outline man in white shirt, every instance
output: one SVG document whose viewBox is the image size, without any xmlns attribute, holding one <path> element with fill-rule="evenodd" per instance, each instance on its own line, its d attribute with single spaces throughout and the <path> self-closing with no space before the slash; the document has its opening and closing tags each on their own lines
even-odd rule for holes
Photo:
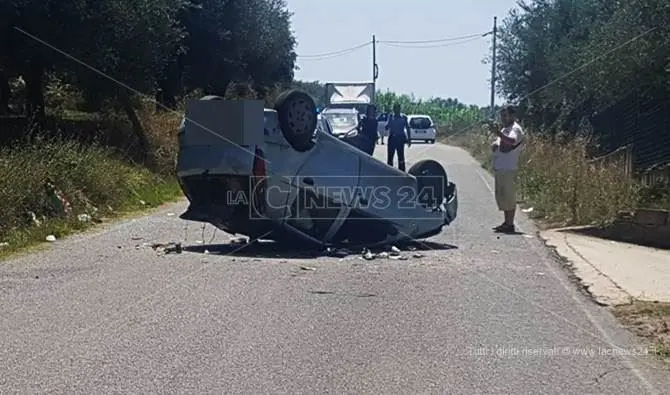
<svg viewBox="0 0 670 395">
<path fill-rule="evenodd" d="M 516 110 L 512 105 L 507 105 L 502 108 L 500 115 L 503 128 L 497 131 L 493 125 L 490 131 L 498 136 L 492 145 L 493 155 L 493 159 L 492 166 L 494 171 L 495 181 L 495 197 L 499 210 L 504 212 L 504 223 L 493 228 L 496 232 L 509 233 L 515 233 L 515 227 L 514 222 L 516 206 L 516 175 L 519 158 L 524 142 L 524 134 L 522 128 L 516 121 Z"/>
</svg>

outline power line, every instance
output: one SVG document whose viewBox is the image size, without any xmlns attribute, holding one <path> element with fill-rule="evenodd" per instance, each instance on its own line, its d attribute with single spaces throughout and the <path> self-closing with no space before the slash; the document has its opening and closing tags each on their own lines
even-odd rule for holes
<svg viewBox="0 0 670 395">
<path fill-rule="evenodd" d="M 306 59 L 331 58 L 329 57 L 350 53 L 359 49 L 364 48 L 372 44 L 369 40 L 368 42 L 363 43 L 347 48 L 342 49 L 335 51 L 325 53 L 308 55 L 298 55 L 299 58 Z"/>
<path fill-rule="evenodd" d="M 479 33 L 460 36 L 429 40 L 408 41 L 396 40 L 378 40 L 375 42 L 389 46 L 412 48 L 436 48 L 448 46 L 452 44 L 458 44 L 475 40 L 490 34 L 490 32 Z M 319 54 L 301 55 L 297 56 L 302 60 L 323 60 L 341 56 L 347 55 L 360 49 L 370 46 L 373 42 L 369 41 L 354 46 L 334 51 Z M 435 44 L 431 46 L 414 46 L 411 44 Z M 466 41 L 456 42 L 460 40 L 464 40 Z"/>
<path fill-rule="evenodd" d="M 477 41 L 482 37 L 477 36 L 472 38 L 461 41 L 430 45 L 411 45 L 393 44 L 382 42 L 381 43 L 389 47 L 402 48 L 415 48 L 419 49 L 432 48 L 441 48 L 453 46 L 467 43 Z"/>
<path fill-rule="evenodd" d="M 437 39 L 429 40 L 407 41 L 397 40 L 385 40 L 377 41 L 378 43 L 389 44 L 428 44 L 443 43 L 447 42 L 473 38 L 477 37 L 478 38 L 483 37 L 489 34 L 489 32 L 485 32 L 483 33 L 479 33 L 462 36 Z"/>
<path fill-rule="evenodd" d="M 358 51 L 364 48 L 365 47 L 363 47 L 355 49 L 341 52 L 336 54 L 332 54 L 327 56 L 322 57 L 304 58 L 298 58 L 299 61 L 318 61 L 330 59 L 345 56 Z"/>
</svg>

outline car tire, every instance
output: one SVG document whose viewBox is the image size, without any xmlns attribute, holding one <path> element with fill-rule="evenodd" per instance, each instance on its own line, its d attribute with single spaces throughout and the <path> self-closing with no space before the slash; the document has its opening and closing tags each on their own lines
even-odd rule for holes
<svg viewBox="0 0 670 395">
<path fill-rule="evenodd" d="M 317 111 L 315 102 L 310 95 L 302 91 L 296 90 L 289 90 L 282 93 L 276 100 L 275 109 L 278 114 L 279 125 L 284 137 L 294 150 L 301 152 L 307 151 L 313 147 L 314 143 L 314 132 L 317 127 Z"/>
<path fill-rule="evenodd" d="M 430 140 L 430 144 L 434 144 L 435 143 L 435 139 L 431 139 L 433 140 Z"/>
<path fill-rule="evenodd" d="M 409 169 L 408 173 L 417 179 L 417 200 L 422 206 L 432 208 L 437 207 L 442 204 L 447 190 L 448 182 L 447 172 L 441 164 L 434 160 L 423 160 L 416 163 Z"/>
</svg>

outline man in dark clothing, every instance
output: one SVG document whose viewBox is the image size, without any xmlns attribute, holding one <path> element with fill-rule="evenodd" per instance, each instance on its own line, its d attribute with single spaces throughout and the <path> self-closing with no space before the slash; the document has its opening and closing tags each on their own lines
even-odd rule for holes
<svg viewBox="0 0 670 395">
<path fill-rule="evenodd" d="M 376 112 L 376 109 L 374 105 L 368 105 L 366 116 L 359 122 L 357 129 L 359 133 L 357 147 L 370 155 L 373 155 L 376 143 L 377 135 L 377 126 L 378 124 L 375 116 Z"/>
<path fill-rule="evenodd" d="M 387 163 L 389 166 L 393 166 L 395 152 L 397 152 L 398 156 L 398 167 L 401 171 L 405 171 L 404 145 L 411 146 L 410 134 L 410 130 L 407 119 L 400 111 L 400 105 L 396 103 L 393 108 L 393 114 L 390 115 L 385 129 L 389 131 L 387 143 Z"/>
</svg>

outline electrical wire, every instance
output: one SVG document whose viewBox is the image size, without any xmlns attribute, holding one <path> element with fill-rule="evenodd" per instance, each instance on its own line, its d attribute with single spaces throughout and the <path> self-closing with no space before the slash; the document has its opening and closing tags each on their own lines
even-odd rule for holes
<svg viewBox="0 0 670 395">
<path fill-rule="evenodd" d="M 377 40 L 376 43 L 386 45 L 391 47 L 408 48 L 437 48 L 474 41 L 482 37 L 487 36 L 490 32 L 465 35 L 461 36 L 429 40 L 406 41 L 398 40 Z M 298 58 L 302 61 L 314 61 L 325 60 L 347 55 L 372 45 L 371 40 L 354 46 L 334 51 L 319 54 L 301 55 L 299 53 Z M 429 45 L 417 46 L 416 44 L 433 44 Z"/>
<path fill-rule="evenodd" d="M 304 58 L 298 58 L 298 60 L 302 62 L 317 61 L 326 60 L 340 57 L 345 56 L 358 51 L 365 47 L 361 47 L 363 48 L 359 48 L 340 53 L 322 57 L 308 58 L 302 59 Z"/>
<path fill-rule="evenodd" d="M 443 38 L 439 39 L 427 40 L 409 41 L 397 40 L 378 40 L 377 43 L 390 44 L 431 44 L 442 43 L 461 40 L 466 39 L 475 38 L 480 38 L 488 35 L 491 32 L 485 32 L 483 33 L 479 33 L 456 37 Z"/>
<path fill-rule="evenodd" d="M 480 40 L 481 37 L 473 37 L 462 41 L 456 42 L 450 42 L 441 44 L 427 45 L 405 45 L 401 44 L 381 43 L 382 44 L 389 47 L 402 48 L 415 48 L 419 49 L 432 48 L 441 48 L 453 46 L 467 43 Z"/>
<path fill-rule="evenodd" d="M 335 56 L 344 55 L 366 47 L 371 45 L 373 43 L 370 41 L 368 42 L 362 43 L 355 46 L 350 47 L 335 51 L 325 53 L 309 55 L 298 55 L 299 58 L 304 59 L 312 59 L 329 58 Z"/>
</svg>

